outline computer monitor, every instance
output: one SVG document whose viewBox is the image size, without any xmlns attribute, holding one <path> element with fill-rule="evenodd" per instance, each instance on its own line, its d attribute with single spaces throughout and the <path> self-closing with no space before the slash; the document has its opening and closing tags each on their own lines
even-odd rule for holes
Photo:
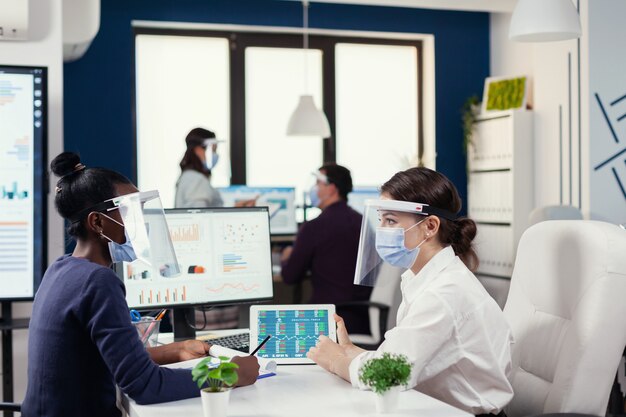
<svg viewBox="0 0 626 417">
<path fill-rule="evenodd" d="M 170 278 L 158 276 L 152 277 L 124 272 L 128 307 L 136 309 L 174 308 L 174 335 L 176 339 L 193 337 L 196 333 L 191 326 L 194 322 L 193 306 L 210 305 L 217 306 L 266 301 L 273 299 L 273 290 L 268 207 L 243 208 L 166 209 L 165 214 L 176 257 L 181 271 L 180 275 Z"/>
<path fill-rule="evenodd" d="M 43 67 L 0 66 L 0 300 L 7 301 L 32 300 L 37 289 L 46 265 L 47 213 L 46 182 L 47 144 L 47 69 Z"/>
<path fill-rule="evenodd" d="M 370 186 L 358 186 L 353 188 L 353 191 L 348 194 L 348 205 L 360 213 L 363 214 L 365 206 L 365 201 L 368 199 L 380 199 L 380 190 L 378 187 Z"/>
<path fill-rule="evenodd" d="M 256 206 L 266 206 L 269 208 L 270 220 L 270 232 L 274 235 L 294 235 L 297 231 L 296 213 L 295 202 L 295 187 L 252 187 L 240 185 L 233 186 L 219 188 L 225 206 L 234 207 L 236 203 L 248 200 L 256 199 Z"/>
</svg>

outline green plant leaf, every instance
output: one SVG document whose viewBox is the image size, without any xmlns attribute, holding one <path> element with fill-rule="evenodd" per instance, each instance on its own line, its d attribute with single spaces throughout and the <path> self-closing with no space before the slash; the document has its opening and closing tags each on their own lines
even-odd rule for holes
<svg viewBox="0 0 626 417">
<path fill-rule="evenodd" d="M 212 379 L 221 380 L 222 378 L 222 371 L 220 367 L 218 366 L 219 367 L 210 370 L 208 374 L 208 377 Z"/>
<path fill-rule="evenodd" d="M 236 384 L 238 380 L 238 376 L 237 372 L 233 369 L 227 369 L 222 372 L 222 379 L 225 384 L 229 386 Z"/>
<path fill-rule="evenodd" d="M 224 370 L 227 369 L 237 369 L 240 367 L 235 363 L 229 362 L 225 362 L 220 365 L 220 368 Z"/>
</svg>

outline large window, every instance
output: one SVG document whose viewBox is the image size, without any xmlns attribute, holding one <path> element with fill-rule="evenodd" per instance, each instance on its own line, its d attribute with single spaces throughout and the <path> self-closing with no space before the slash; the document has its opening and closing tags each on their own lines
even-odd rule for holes
<svg viewBox="0 0 626 417">
<path fill-rule="evenodd" d="M 310 173 L 325 162 L 336 162 L 351 168 L 355 185 L 378 186 L 395 172 L 418 163 L 418 152 L 423 152 L 421 118 L 421 41 L 316 35 L 310 37 L 310 49 L 304 54 L 301 35 L 288 34 L 142 28 L 135 28 L 136 133 L 137 137 L 137 178 L 140 189 L 158 188 L 166 205 L 173 204 L 174 186 L 180 172 L 178 164 L 184 150 L 184 137 L 190 128 L 202 126 L 215 131 L 220 138 L 228 141 L 219 147 L 220 161 L 211 181 L 214 185 L 243 184 L 258 186 L 296 186 L 299 203 L 311 182 Z M 286 125 L 300 94 L 312 94 L 317 105 L 325 111 L 331 126 L 331 138 L 286 137 Z"/>
<path fill-rule="evenodd" d="M 302 204 L 302 193 L 311 180 L 311 172 L 320 166 L 323 160 L 321 141 L 319 137 L 287 137 L 286 132 L 287 121 L 296 106 L 299 95 L 306 92 L 312 94 L 318 106 L 322 103 L 322 53 L 318 50 L 308 50 L 305 57 L 303 49 L 281 48 L 249 47 L 245 50 L 246 122 L 246 179 L 249 186 L 296 186 L 296 202 Z M 308 81 L 304 82 L 304 72 L 308 73 Z M 307 64 L 307 71 L 303 70 Z"/>
<path fill-rule="evenodd" d="M 185 137 L 190 130 L 196 127 L 205 127 L 215 132 L 218 138 L 226 141 L 218 146 L 218 153 L 223 157 L 213 171 L 212 182 L 214 186 L 230 185 L 230 141 L 229 44 L 227 38 L 139 35 L 136 39 L 136 98 L 137 180 L 141 190 L 158 189 L 164 205 L 173 207 L 176 182 L 180 173 L 179 163 L 185 151 Z"/>
<path fill-rule="evenodd" d="M 417 163 L 418 135 L 418 96 L 417 75 L 418 71 L 417 52 L 416 47 L 404 46 L 354 44 L 342 43 L 336 46 L 336 100 L 337 162 L 350 168 L 356 184 L 377 186 L 391 177 L 394 173 Z"/>
</svg>

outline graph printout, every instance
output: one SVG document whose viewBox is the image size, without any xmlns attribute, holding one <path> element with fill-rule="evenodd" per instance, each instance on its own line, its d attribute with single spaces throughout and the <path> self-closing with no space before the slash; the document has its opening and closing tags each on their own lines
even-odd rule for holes
<svg viewBox="0 0 626 417">
<path fill-rule="evenodd" d="M 258 314 L 258 345 L 269 334 L 273 335 L 269 340 L 259 351 L 257 355 L 264 358 L 305 358 L 309 348 L 313 347 L 320 335 L 329 335 L 328 322 L 328 310 L 260 310 Z"/>
<path fill-rule="evenodd" d="M 41 273 L 41 250 L 43 244 L 41 234 L 42 214 L 40 201 L 42 197 L 41 185 L 42 181 L 41 148 L 44 111 L 44 93 L 42 69 L 12 68 L 0 67 L 0 299 L 12 299 L 29 298 L 34 295 L 34 278 Z"/>
</svg>

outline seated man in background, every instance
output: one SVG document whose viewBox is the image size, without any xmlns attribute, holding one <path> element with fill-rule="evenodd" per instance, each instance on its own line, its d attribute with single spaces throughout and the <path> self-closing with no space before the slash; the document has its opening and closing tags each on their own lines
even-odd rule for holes
<svg viewBox="0 0 626 417">
<path fill-rule="evenodd" d="M 313 292 L 309 304 L 339 304 L 343 302 L 369 300 L 371 288 L 353 285 L 362 216 L 347 205 L 347 194 L 352 191 L 352 180 L 350 172 L 347 168 L 334 164 L 324 164 L 316 175 L 317 181 L 311 192 L 312 205 L 319 207 L 323 212 L 316 218 L 303 224 L 298 233 L 293 247 L 289 246 L 284 249 L 281 257 L 282 277 L 285 283 L 293 284 L 303 280 L 307 271 L 311 270 Z M 369 319 L 367 308 L 344 308 L 338 307 L 337 312 L 343 317 L 351 331 L 355 333 L 369 334 Z"/>
</svg>

